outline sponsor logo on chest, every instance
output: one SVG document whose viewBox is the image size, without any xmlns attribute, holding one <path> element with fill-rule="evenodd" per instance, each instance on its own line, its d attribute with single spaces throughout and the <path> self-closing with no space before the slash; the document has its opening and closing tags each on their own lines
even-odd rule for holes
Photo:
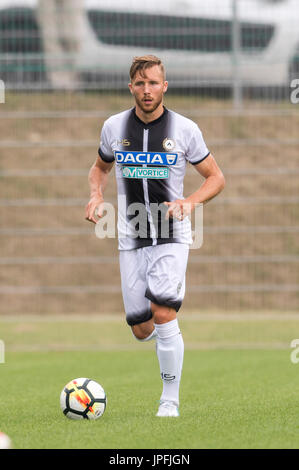
<svg viewBox="0 0 299 470">
<path fill-rule="evenodd" d="M 122 169 L 122 176 L 126 178 L 135 178 L 139 179 L 143 178 L 158 179 L 164 179 L 168 178 L 169 174 L 169 169 L 167 168 L 151 167 L 139 167 L 127 166 Z"/>
<path fill-rule="evenodd" d="M 176 164 L 178 155 L 176 153 L 156 152 L 143 152 L 133 151 L 129 152 L 125 151 L 114 151 L 116 163 L 129 165 L 140 164 L 160 165 L 165 166 L 171 166 Z"/>
</svg>

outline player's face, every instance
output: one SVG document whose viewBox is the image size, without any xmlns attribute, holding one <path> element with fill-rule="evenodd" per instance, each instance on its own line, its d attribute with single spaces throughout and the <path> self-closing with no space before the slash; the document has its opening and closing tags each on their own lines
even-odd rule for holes
<svg viewBox="0 0 299 470">
<path fill-rule="evenodd" d="M 150 68 L 145 70 L 143 76 L 137 71 L 136 75 L 129 85 L 130 90 L 135 99 L 137 108 L 138 106 L 142 112 L 147 114 L 152 113 L 160 107 L 162 107 L 163 100 L 163 96 L 167 89 L 168 84 L 167 81 L 164 81 L 164 76 L 158 65 L 154 65 L 154 66 Z"/>
</svg>

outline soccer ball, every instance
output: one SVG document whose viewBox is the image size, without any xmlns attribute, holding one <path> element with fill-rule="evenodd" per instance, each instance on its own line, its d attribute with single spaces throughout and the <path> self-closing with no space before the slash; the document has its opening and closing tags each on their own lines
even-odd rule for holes
<svg viewBox="0 0 299 470">
<path fill-rule="evenodd" d="M 85 378 L 78 378 L 69 382 L 63 389 L 60 396 L 60 405 L 63 412 L 68 418 L 75 419 L 89 419 L 94 420 L 100 418 L 103 414 L 106 408 L 107 400 L 105 392 L 101 385 L 91 379 Z"/>
<path fill-rule="evenodd" d="M 12 444 L 10 439 L 5 433 L 1 432 L 0 433 L 0 449 L 10 449 L 12 448 Z"/>
</svg>

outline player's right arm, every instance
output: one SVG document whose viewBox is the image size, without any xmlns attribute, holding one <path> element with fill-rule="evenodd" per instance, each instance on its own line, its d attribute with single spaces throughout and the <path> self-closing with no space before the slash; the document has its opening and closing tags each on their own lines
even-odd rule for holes
<svg viewBox="0 0 299 470">
<path fill-rule="evenodd" d="M 86 220 L 90 221 L 96 224 L 97 220 L 95 217 L 95 210 L 98 208 L 97 214 L 100 219 L 103 214 L 103 208 L 104 198 L 103 196 L 105 188 L 107 184 L 109 172 L 111 171 L 114 162 L 105 162 L 99 155 L 95 162 L 92 166 L 89 172 L 88 178 L 90 189 L 90 199 L 86 207 L 86 211 L 85 216 Z"/>
</svg>

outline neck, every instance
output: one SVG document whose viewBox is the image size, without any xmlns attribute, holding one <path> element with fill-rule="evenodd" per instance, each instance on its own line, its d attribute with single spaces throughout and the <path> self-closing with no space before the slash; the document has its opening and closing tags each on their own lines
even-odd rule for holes
<svg viewBox="0 0 299 470">
<path fill-rule="evenodd" d="M 138 118 L 142 121 L 147 124 L 157 119 L 163 114 L 164 110 L 163 103 L 161 103 L 154 111 L 150 113 L 145 113 L 136 103 L 136 114 Z"/>
</svg>

